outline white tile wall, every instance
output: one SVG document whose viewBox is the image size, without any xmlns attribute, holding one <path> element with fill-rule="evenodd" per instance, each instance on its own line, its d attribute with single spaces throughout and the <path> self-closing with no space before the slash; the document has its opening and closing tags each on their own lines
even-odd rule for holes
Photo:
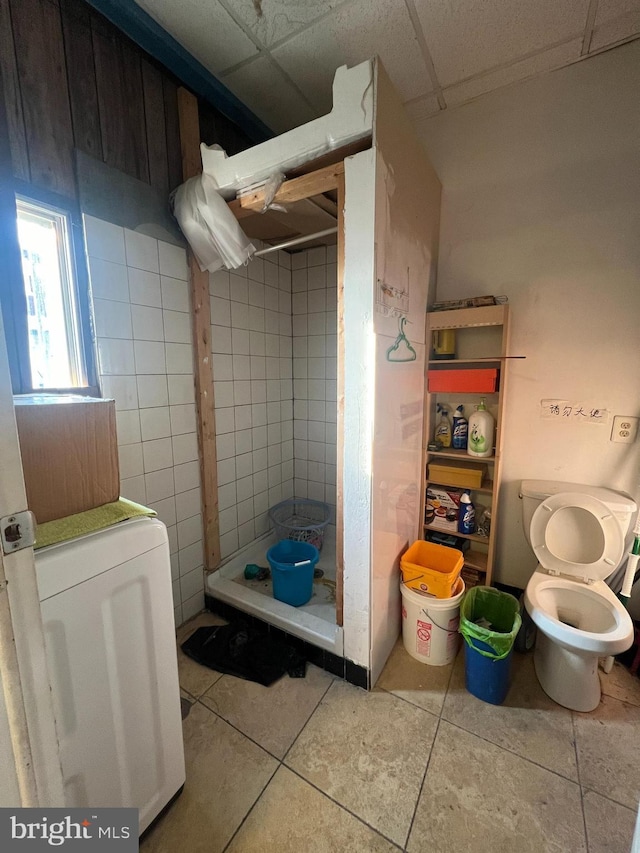
<svg viewBox="0 0 640 853">
<path fill-rule="evenodd" d="M 309 249 L 292 256 L 293 366 L 294 396 L 294 462 L 295 476 L 294 487 L 296 496 L 322 500 L 329 504 L 335 521 L 336 487 L 337 388 L 337 282 L 336 246 Z"/>
<path fill-rule="evenodd" d="M 253 261 L 239 270 L 215 272 L 210 278 L 213 365 L 216 412 L 221 549 L 223 559 L 269 529 L 268 509 L 279 501 L 293 496 L 293 390 L 291 328 L 291 260 L 288 254 L 280 252 Z"/>
<path fill-rule="evenodd" d="M 88 216 L 85 225 L 97 339 L 98 362 L 103 394 L 116 400 L 122 496 L 154 508 L 169 530 L 175 614 L 177 625 L 202 609 L 204 603 L 203 550 L 200 502 L 200 485 L 193 377 L 193 359 L 186 254 L 183 249 Z"/>
</svg>

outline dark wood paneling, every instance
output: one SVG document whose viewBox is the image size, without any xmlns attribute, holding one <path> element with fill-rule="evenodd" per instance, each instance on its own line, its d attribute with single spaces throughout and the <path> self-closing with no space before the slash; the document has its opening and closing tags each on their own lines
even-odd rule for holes
<svg viewBox="0 0 640 853">
<path fill-rule="evenodd" d="M 26 141 L 26 137 L 20 92 L 9 4 L 9 0 L 0 0 L 0 71 L 2 75 L 7 128 L 13 167 L 13 172 L 15 176 L 23 180 L 29 180 L 29 166 Z"/>
<path fill-rule="evenodd" d="M 127 173 L 132 174 L 128 166 L 132 160 L 128 149 L 125 117 L 120 45 L 115 29 L 95 16 L 92 16 L 92 36 L 103 155 L 104 162 L 108 165 Z"/>
<path fill-rule="evenodd" d="M 67 83 L 60 11 L 58 6 L 49 0 L 11 0 L 10 5 L 30 168 L 30 180 L 38 185 L 67 196 L 75 196 L 75 184 L 72 153 L 73 135 Z"/>
<path fill-rule="evenodd" d="M 76 0 L 61 0 L 62 21 L 67 65 L 67 80 L 69 89 L 75 146 L 89 155 L 101 159 L 103 155 L 102 146 L 94 61 L 89 11 L 85 4 Z"/>
<path fill-rule="evenodd" d="M 145 182 L 149 183 L 149 168 L 147 152 L 147 134 L 145 124 L 145 117 L 143 87 L 140 51 L 127 39 L 121 39 L 120 43 L 124 101 L 121 107 L 125 114 L 125 123 L 127 143 L 127 173 Z"/>
<path fill-rule="evenodd" d="M 179 120 L 177 93 L 177 85 L 167 77 L 163 77 L 164 106 L 167 152 L 169 187 L 170 192 L 182 183 L 182 159 Z"/>
<path fill-rule="evenodd" d="M 162 74 L 158 69 L 143 58 L 141 65 L 144 97 L 144 107 L 150 184 L 166 195 L 169 187 L 166 132 L 165 127 L 165 113 Z"/>
<path fill-rule="evenodd" d="M 3 75 L 9 137 L 14 177 L 62 195 L 75 197 L 74 147 L 131 176 L 151 184 L 164 194 L 182 183 L 182 158 L 178 115 L 177 80 L 83 0 L 0 0 L 0 69 Z M 230 155 L 250 145 L 247 136 L 209 104 L 200 102 L 201 136 L 208 144 L 218 142 Z"/>
</svg>

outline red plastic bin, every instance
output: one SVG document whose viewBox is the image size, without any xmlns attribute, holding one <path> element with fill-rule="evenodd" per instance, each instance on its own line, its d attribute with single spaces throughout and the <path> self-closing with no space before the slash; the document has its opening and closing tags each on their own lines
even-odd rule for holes
<svg viewBox="0 0 640 853">
<path fill-rule="evenodd" d="M 498 368 L 491 369 L 428 370 L 428 386 L 429 392 L 458 392 L 491 393 L 496 391 L 498 382 Z"/>
</svg>

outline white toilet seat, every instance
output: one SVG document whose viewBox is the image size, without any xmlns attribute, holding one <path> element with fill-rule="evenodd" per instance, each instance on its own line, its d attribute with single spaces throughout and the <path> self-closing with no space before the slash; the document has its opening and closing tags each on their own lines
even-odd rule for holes
<svg viewBox="0 0 640 853">
<path fill-rule="evenodd" d="M 550 575 L 542 567 L 538 567 L 529 581 L 525 593 L 526 608 L 537 627 L 551 639 L 568 649 L 578 652 L 602 656 L 619 654 L 630 647 L 633 636 L 633 624 L 627 611 L 609 587 L 602 581 L 588 585 L 582 582 Z"/>
<path fill-rule="evenodd" d="M 553 572 L 586 580 L 602 580 L 612 573 L 621 561 L 624 551 L 624 536 L 618 520 L 603 502 L 592 496 L 575 492 L 562 492 L 546 499 L 535 509 L 530 526 L 530 541 L 540 565 Z"/>
</svg>

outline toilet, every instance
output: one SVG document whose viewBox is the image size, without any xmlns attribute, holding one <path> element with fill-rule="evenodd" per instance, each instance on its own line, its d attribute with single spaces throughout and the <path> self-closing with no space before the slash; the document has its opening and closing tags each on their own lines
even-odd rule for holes
<svg viewBox="0 0 640 853">
<path fill-rule="evenodd" d="M 573 483 L 535 480 L 526 480 L 521 483 L 522 512 L 525 535 L 538 560 L 538 565 L 525 590 L 525 607 L 538 629 L 534 660 L 536 675 L 546 694 L 557 703 L 572 710 L 587 712 L 597 707 L 601 694 L 598 667 L 599 658 L 618 654 L 631 647 L 634 634 L 632 621 L 624 606 L 604 581 L 619 565 L 625 553 L 625 537 L 637 507 L 630 497 L 608 489 Z"/>
</svg>

